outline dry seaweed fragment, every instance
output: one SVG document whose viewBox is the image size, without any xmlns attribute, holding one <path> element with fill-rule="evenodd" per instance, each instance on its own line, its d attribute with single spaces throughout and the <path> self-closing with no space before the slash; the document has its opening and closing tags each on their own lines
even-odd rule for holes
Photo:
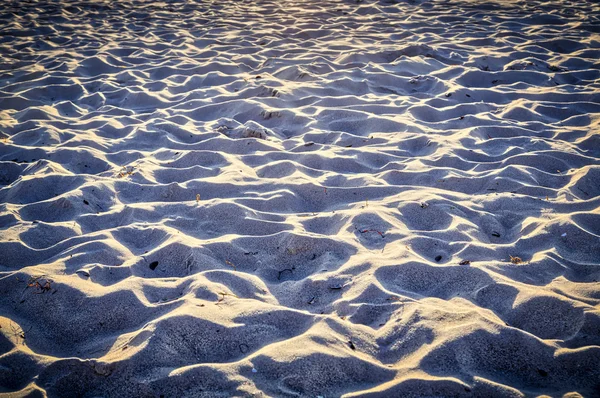
<svg viewBox="0 0 600 398">
<path fill-rule="evenodd" d="M 117 175 L 118 178 L 122 178 L 128 176 L 130 176 L 134 174 L 134 169 L 133 167 L 129 167 L 123 166 Z"/>
<path fill-rule="evenodd" d="M 523 262 L 523 260 L 519 257 L 514 257 L 511 255 L 509 255 L 510 259 L 510 262 L 514 264 L 522 264 Z"/>
<path fill-rule="evenodd" d="M 44 275 L 41 276 L 33 277 L 32 276 L 28 283 L 27 287 L 31 287 L 35 288 L 34 294 L 42 294 L 52 289 L 51 285 L 53 281 L 53 280 L 47 278 L 46 279 Z"/>
</svg>

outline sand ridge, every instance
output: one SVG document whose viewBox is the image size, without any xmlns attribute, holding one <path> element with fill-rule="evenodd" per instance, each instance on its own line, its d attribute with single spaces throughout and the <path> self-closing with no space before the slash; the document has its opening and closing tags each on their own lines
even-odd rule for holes
<svg viewBox="0 0 600 398">
<path fill-rule="evenodd" d="M 60 1 L 1 2 L 0 8 L 0 395 L 70 397 L 360 396 L 495 397 L 600 395 L 600 5 L 590 1 L 533 1 L 521 2 L 420 0 L 410 1 Z"/>
</svg>

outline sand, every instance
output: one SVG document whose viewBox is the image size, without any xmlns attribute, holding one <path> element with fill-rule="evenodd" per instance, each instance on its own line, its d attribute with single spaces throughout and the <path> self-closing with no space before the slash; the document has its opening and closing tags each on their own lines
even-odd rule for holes
<svg viewBox="0 0 600 398">
<path fill-rule="evenodd" d="M 65 397 L 445 397 L 600 396 L 600 3 L 589 1 L 251 1 L 29 1 L 0 2 L 0 396 Z"/>
</svg>

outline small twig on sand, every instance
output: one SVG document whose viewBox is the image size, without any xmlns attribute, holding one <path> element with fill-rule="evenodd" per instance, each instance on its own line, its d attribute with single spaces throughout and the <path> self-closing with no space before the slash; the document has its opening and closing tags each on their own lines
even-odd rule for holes
<svg viewBox="0 0 600 398">
<path fill-rule="evenodd" d="M 365 230 L 360 230 L 361 233 L 374 232 L 378 233 L 382 238 L 385 238 L 384 234 L 382 232 L 375 229 L 363 229 Z"/>
<path fill-rule="evenodd" d="M 25 333 L 22 328 L 17 325 L 15 327 L 15 324 L 11 322 L 10 326 L 12 331 L 11 335 L 15 338 L 15 344 L 18 345 L 19 343 L 19 339 L 21 339 L 22 340 L 22 344 L 25 344 Z"/>
</svg>

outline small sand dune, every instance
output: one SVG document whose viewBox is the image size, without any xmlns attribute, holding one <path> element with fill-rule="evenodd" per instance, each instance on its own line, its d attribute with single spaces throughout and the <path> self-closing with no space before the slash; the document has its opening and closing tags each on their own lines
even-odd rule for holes
<svg viewBox="0 0 600 398">
<path fill-rule="evenodd" d="M 39 397 L 221 397 L 238 396 L 315 397 L 447 397 L 600 396 L 600 5 L 593 1 L 348 0 L 258 1 L 28 1 L 0 2 L 0 395 Z"/>
</svg>

